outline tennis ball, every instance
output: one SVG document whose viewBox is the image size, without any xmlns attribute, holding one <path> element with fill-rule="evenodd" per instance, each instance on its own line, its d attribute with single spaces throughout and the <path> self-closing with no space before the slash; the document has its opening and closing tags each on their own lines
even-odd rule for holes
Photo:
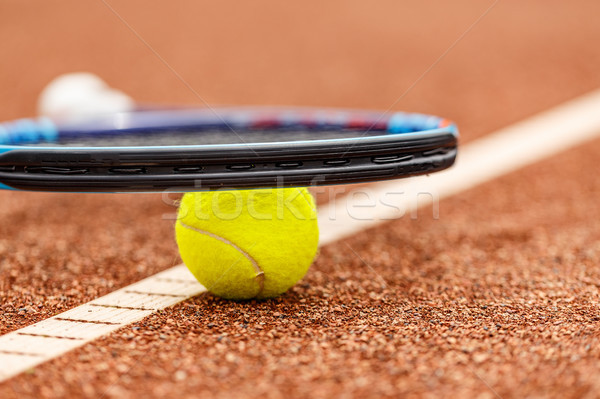
<svg viewBox="0 0 600 399">
<path fill-rule="evenodd" d="M 318 232 L 315 201 L 306 188 L 286 188 L 282 189 L 267 189 L 186 193 L 181 201 L 176 224 L 176 239 L 182 259 L 197 280 L 215 295 L 229 299 L 271 298 L 284 293 L 306 274 L 317 252 Z"/>
</svg>

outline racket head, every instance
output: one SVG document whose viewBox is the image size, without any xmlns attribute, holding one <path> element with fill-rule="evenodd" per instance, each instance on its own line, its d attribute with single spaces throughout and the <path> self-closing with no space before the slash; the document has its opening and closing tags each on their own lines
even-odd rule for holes
<svg viewBox="0 0 600 399">
<path fill-rule="evenodd" d="M 91 119 L 55 123 L 47 119 L 17 121 L 0 128 L 0 171 L 0 182 L 5 188 L 44 191 L 106 192 L 192 191 L 202 190 L 302 186 L 352 183 L 412 176 L 446 169 L 455 160 L 458 132 L 455 125 L 445 119 L 419 114 L 395 113 L 389 115 L 371 111 L 268 107 L 222 107 L 207 109 L 153 109 L 99 116 Z"/>
</svg>

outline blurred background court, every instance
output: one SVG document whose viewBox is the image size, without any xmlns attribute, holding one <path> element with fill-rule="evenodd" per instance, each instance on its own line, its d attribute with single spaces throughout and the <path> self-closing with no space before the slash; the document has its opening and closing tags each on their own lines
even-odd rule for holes
<svg viewBox="0 0 600 399">
<path fill-rule="evenodd" d="M 324 248 L 304 281 L 280 299 L 265 302 L 231 303 L 203 294 L 0 384 L 0 397 L 195 397 L 353 397 L 526 397 L 595 397 L 599 395 L 600 355 L 598 336 L 600 253 L 598 158 L 599 140 L 441 202 L 439 220 L 422 211 L 417 219 L 404 218 Z M 600 87 L 600 3 L 596 1 L 376 1 L 281 2 L 273 1 L 64 1 L 56 2 L 4 0 L 0 3 L 0 121 L 35 115 L 37 95 L 50 80 L 63 73 L 89 70 L 142 103 L 216 105 L 274 104 L 404 110 L 438 115 L 457 121 L 463 146 L 496 130 Z M 174 210 L 161 195 L 96 195 L 0 192 L 0 334 L 5 334 L 78 305 L 179 263 L 171 219 L 163 217 Z"/>
</svg>

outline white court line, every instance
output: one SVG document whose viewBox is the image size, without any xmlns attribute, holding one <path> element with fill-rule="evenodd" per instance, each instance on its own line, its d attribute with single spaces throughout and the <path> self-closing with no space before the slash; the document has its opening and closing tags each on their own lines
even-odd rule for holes
<svg viewBox="0 0 600 399">
<path fill-rule="evenodd" d="M 459 154 L 455 165 L 448 170 L 436 173 L 430 176 L 383 182 L 356 191 L 356 195 L 349 195 L 319 208 L 320 238 L 323 243 L 329 243 L 352 235 L 387 220 L 397 219 L 437 200 L 460 192 L 571 148 L 594 138 L 600 136 L 600 89 L 486 136 L 474 142 L 459 148 Z M 357 193 L 361 192 L 369 193 L 370 198 Z"/>
<path fill-rule="evenodd" d="M 44 362 L 57 357 L 84 344 L 141 319 L 157 311 L 173 305 L 205 291 L 183 264 L 179 265 L 123 288 L 50 318 L 4 335 L 0 337 L 0 381 L 5 380 Z"/>
<path fill-rule="evenodd" d="M 466 145 L 460 149 L 458 161 L 452 169 L 431 176 L 379 183 L 369 186 L 372 202 L 365 202 L 365 197 L 349 195 L 319 208 L 320 245 L 325 245 L 389 220 L 397 218 L 433 201 L 455 194 L 600 136 L 600 91 L 596 91 Z M 68 311 L 0 337 L 0 382 L 147 316 L 205 291 L 183 265 L 179 265 Z"/>
</svg>

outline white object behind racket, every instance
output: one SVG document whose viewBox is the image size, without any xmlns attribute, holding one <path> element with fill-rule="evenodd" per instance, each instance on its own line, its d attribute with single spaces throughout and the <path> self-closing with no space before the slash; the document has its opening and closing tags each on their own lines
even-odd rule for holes
<svg viewBox="0 0 600 399">
<path fill-rule="evenodd" d="M 79 72 L 61 75 L 49 83 L 43 90 L 39 97 L 38 104 L 38 114 L 49 117 L 56 120 L 75 119 L 92 115 L 130 111 L 134 109 L 134 100 L 122 92 L 108 86 L 100 77 L 88 72 Z"/>
</svg>

